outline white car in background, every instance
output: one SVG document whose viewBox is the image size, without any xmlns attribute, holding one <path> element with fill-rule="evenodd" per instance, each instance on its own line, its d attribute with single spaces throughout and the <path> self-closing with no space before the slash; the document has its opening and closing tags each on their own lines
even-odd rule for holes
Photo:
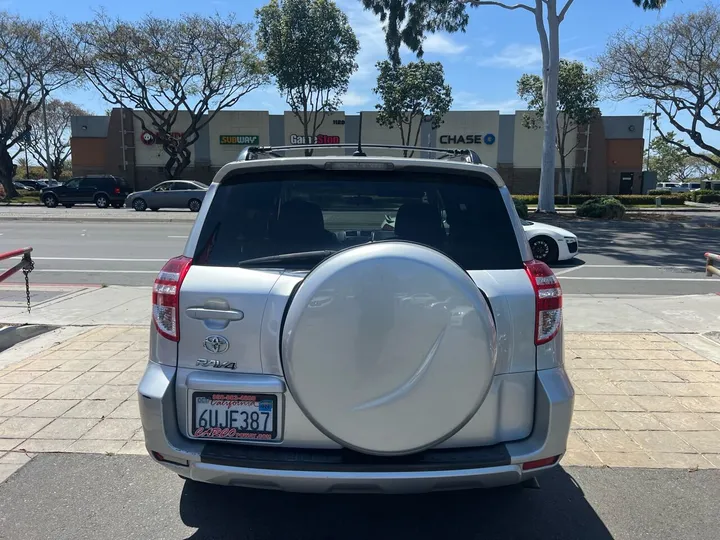
<svg viewBox="0 0 720 540">
<path fill-rule="evenodd" d="M 578 243 L 577 236 L 567 230 L 551 225 L 520 219 L 535 259 L 549 264 L 572 259 L 578 254 Z M 395 218 L 390 216 L 386 215 L 381 226 L 381 231 L 394 231 Z"/>
<path fill-rule="evenodd" d="M 567 230 L 554 226 L 542 223 L 521 219 L 524 231 L 529 242 L 535 259 L 549 264 L 574 258 L 578 252 L 578 243 L 577 236 Z"/>
</svg>

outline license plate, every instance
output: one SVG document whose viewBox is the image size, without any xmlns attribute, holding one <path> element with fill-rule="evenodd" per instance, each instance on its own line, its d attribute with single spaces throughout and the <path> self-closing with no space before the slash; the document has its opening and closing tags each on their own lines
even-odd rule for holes
<svg viewBox="0 0 720 540">
<path fill-rule="evenodd" d="M 229 393 L 213 392 L 194 392 L 193 397 L 192 436 L 196 438 L 209 439 L 236 440 L 274 440 L 277 435 L 277 414 L 276 409 L 277 399 L 275 395 L 261 394 Z"/>
</svg>

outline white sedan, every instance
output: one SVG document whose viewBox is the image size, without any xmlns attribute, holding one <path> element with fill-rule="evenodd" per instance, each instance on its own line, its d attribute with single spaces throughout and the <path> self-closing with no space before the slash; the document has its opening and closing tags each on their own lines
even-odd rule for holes
<svg viewBox="0 0 720 540">
<path fill-rule="evenodd" d="M 522 225 L 535 259 L 549 264 L 574 258 L 578 252 L 578 243 L 577 236 L 567 230 L 554 226 L 521 219 Z M 381 226 L 381 231 L 394 231 L 395 225 L 395 218 L 386 214 Z M 444 220 L 443 213 L 443 223 L 446 228 L 450 226 Z"/>
<path fill-rule="evenodd" d="M 578 251 L 578 243 L 577 236 L 567 230 L 554 226 L 525 220 L 521 220 L 526 236 L 531 246 L 533 255 L 535 259 L 547 263 L 553 263 L 571 259 L 577 255 Z"/>
</svg>

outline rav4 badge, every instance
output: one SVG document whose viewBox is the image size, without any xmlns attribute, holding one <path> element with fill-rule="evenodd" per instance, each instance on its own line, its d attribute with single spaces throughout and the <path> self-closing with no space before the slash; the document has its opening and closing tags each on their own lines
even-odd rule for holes
<svg viewBox="0 0 720 540">
<path fill-rule="evenodd" d="M 209 367 L 223 369 L 227 369 L 236 370 L 236 362 L 225 361 L 213 359 L 205 359 L 201 358 L 196 361 L 196 365 L 200 367 Z"/>
</svg>

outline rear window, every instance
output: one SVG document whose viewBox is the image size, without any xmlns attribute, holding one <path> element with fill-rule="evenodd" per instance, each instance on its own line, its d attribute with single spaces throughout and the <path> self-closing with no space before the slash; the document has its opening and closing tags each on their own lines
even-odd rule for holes
<svg viewBox="0 0 720 540">
<path fill-rule="evenodd" d="M 365 243 L 398 239 L 422 243 L 442 251 L 465 269 L 513 269 L 522 267 L 522 259 L 510 217 L 496 184 L 474 177 L 448 173 L 377 171 L 277 170 L 227 179 L 218 188 L 201 231 L 195 254 L 195 264 L 213 266 L 236 266 L 249 259 L 318 250 L 339 250 Z M 267 266 L 298 267 L 285 261 Z"/>
</svg>

